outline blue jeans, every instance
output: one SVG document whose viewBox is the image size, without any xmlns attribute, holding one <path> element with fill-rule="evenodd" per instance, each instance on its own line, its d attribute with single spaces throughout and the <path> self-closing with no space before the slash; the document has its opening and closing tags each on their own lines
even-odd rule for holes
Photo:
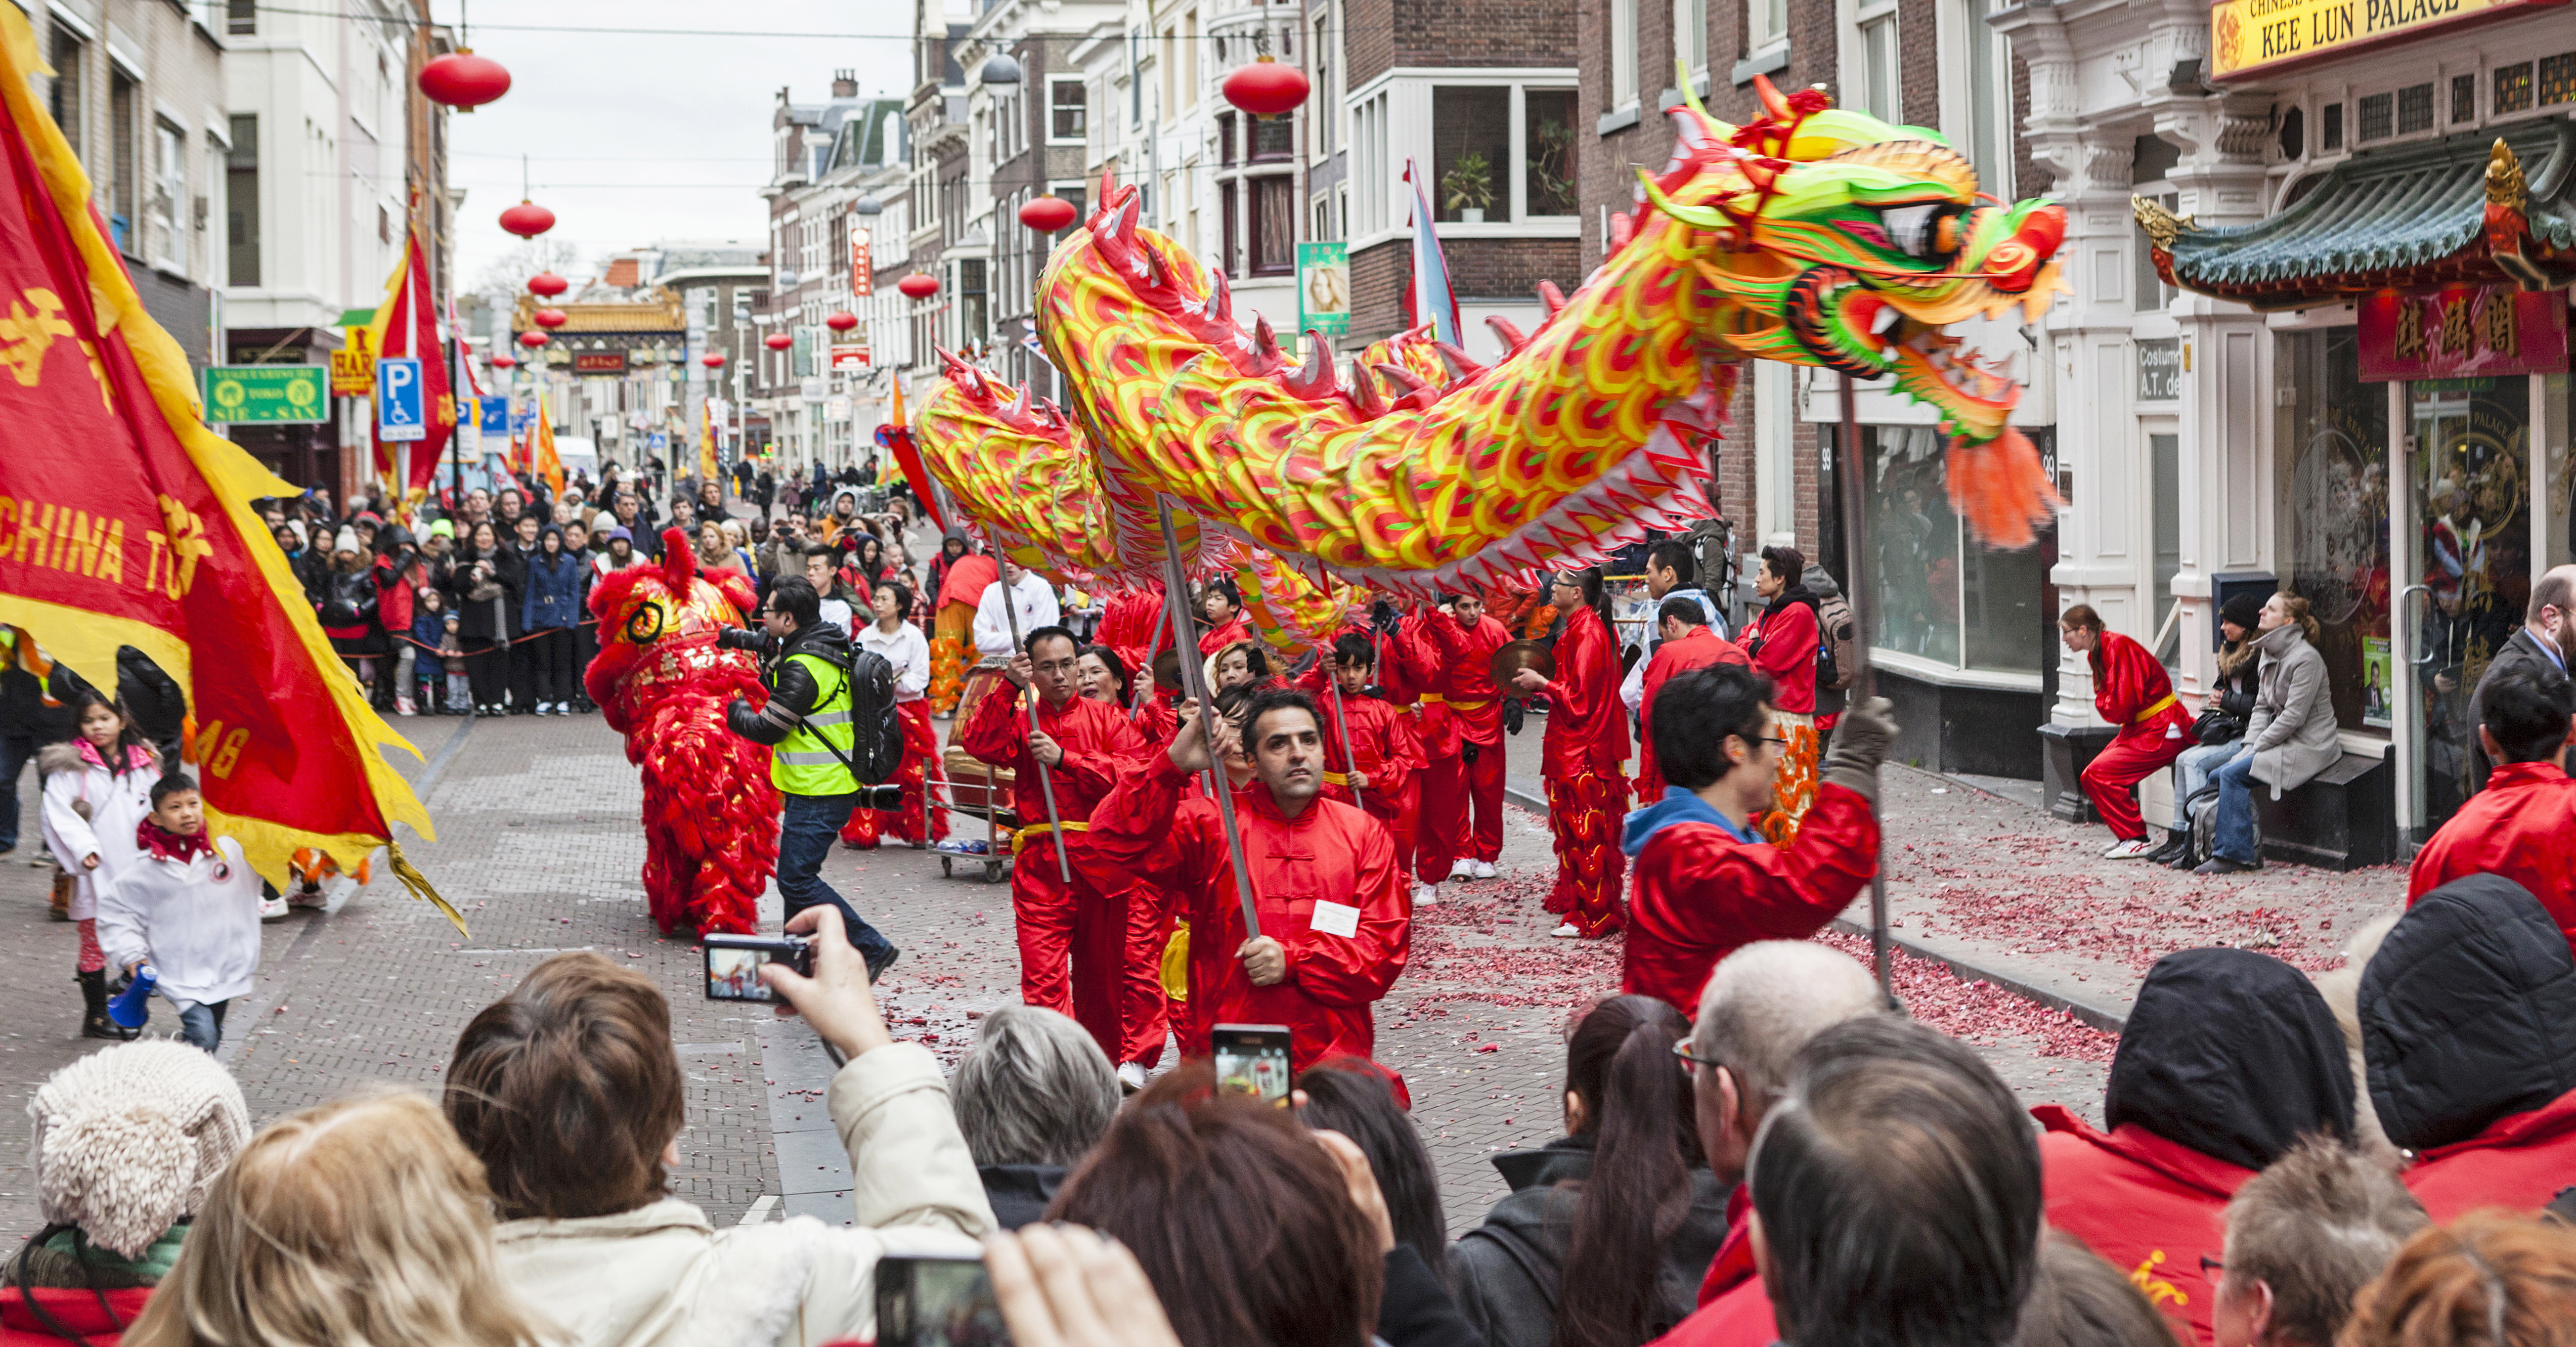
<svg viewBox="0 0 2576 1347">
<path fill-rule="evenodd" d="M 21 812 L 17 789 L 20 776 L 37 751 L 37 742 L 32 734 L 0 735 L 0 852 L 16 848 L 20 838 Z"/>
<path fill-rule="evenodd" d="M 180 1012 L 181 1040 L 212 1054 L 220 1047 L 225 1016 L 229 1001 L 212 1003 L 200 1003 Z"/>
<path fill-rule="evenodd" d="M 2190 820 L 2185 811 L 2185 803 L 2206 785 L 2213 773 L 2246 747 L 2242 738 L 2222 744 L 2195 746 L 2184 751 L 2175 764 L 2175 807 L 2173 829 L 2178 832 L 2190 828 Z"/>
<path fill-rule="evenodd" d="M 2220 786 L 2214 855 L 2243 864 L 2253 864 L 2259 862 L 2259 841 L 2255 820 L 2254 791 L 2259 783 L 2253 780 L 2254 755 L 2249 750 L 2219 768 L 2214 775 Z"/>
<path fill-rule="evenodd" d="M 857 914 L 852 906 L 819 877 L 820 868 L 859 798 L 855 793 L 820 796 L 784 794 L 776 881 L 788 918 L 817 904 L 829 903 L 841 911 L 848 941 L 874 964 L 890 954 L 895 948 L 887 938 Z"/>
</svg>

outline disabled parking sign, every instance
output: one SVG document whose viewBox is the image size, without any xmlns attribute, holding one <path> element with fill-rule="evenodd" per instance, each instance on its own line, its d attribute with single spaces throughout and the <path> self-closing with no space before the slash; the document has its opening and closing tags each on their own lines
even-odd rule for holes
<svg viewBox="0 0 2576 1347">
<path fill-rule="evenodd" d="M 427 429 L 424 407 L 421 360 L 410 357 L 379 358 L 376 382 L 377 440 L 389 443 L 419 441 L 426 438 Z"/>
</svg>

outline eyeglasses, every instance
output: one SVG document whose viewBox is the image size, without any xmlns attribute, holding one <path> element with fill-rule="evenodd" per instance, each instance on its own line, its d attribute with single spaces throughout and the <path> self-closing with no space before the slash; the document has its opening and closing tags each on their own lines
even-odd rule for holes
<svg viewBox="0 0 2576 1347">
<path fill-rule="evenodd" d="M 2203 1279 L 2214 1284 L 2219 1278 L 2218 1274 L 2223 1273 L 2225 1266 L 2221 1260 L 2204 1253 L 2199 1260 L 2199 1265 Z"/>
<path fill-rule="evenodd" d="M 1702 1067 L 1714 1069 L 1723 1065 L 1714 1059 L 1697 1056 L 1691 1050 L 1691 1041 L 1687 1038 L 1674 1041 L 1671 1051 L 1681 1064 L 1686 1074 L 1696 1077 Z"/>
</svg>

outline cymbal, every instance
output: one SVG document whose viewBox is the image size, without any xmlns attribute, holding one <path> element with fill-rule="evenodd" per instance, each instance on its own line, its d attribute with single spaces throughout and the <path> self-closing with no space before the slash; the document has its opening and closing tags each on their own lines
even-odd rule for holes
<svg viewBox="0 0 2576 1347">
<path fill-rule="evenodd" d="M 1493 682 L 1503 697 L 1519 697 L 1513 682 L 1514 675 L 1523 668 L 1536 669 L 1543 677 L 1552 679 L 1555 669 L 1552 652 L 1537 642 L 1525 639 L 1510 642 L 1498 648 L 1491 659 L 1490 671 Z"/>
<path fill-rule="evenodd" d="M 1158 689 L 1169 691 L 1178 691 L 1182 688 L 1180 657 L 1177 649 L 1168 647 L 1154 655 L 1151 667 L 1153 682 Z"/>
</svg>

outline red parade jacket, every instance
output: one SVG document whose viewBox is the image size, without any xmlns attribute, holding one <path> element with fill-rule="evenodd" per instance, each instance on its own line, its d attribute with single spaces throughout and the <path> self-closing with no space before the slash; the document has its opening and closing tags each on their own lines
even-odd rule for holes
<svg viewBox="0 0 2576 1347">
<path fill-rule="evenodd" d="M 1106 599 L 1094 639 L 1115 649 L 1132 670 L 1150 670 L 1151 655 L 1174 645 L 1170 621 L 1159 620 L 1167 606 L 1161 585 L 1151 583 L 1143 587 L 1123 591 Z M 1149 637 L 1156 642 L 1153 650 L 1145 649 Z"/>
<path fill-rule="evenodd" d="M 1649 1347 L 1768 1347 L 1781 1341 L 1773 1310 L 1755 1264 L 1749 1239 L 1750 1187 L 1740 1182 L 1730 1194 L 1727 1209 L 1729 1229 L 1701 1283 L 1695 1310 Z"/>
<path fill-rule="evenodd" d="M 1235 641 L 1252 639 L 1253 634 L 1247 620 L 1239 614 L 1224 625 L 1205 632 L 1200 637 L 1198 646 L 1202 658 L 1211 656 Z"/>
<path fill-rule="evenodd" d="M 2472 874 L 2491 873 L 2513 881 L 2532 893 L 2576 946 L 2576 867 L 2567 862 L 2576 852 L 2576 783 L 2556 763 L 2497 763 L 2485 787 L 2444 824 L 2417 855 L 2409 876 L 2408 905 L 2435 888 Z"/>
<path fill-rule="evenodd" d="M 1507 628 L 1490 616 L 1480 617 L 1473 628 L 1464 627 L 1454 616 L 1433 612 L 1424 616 L 1420 630 L 1430 644 L 1439 667 L 1423 697 L 1426 706 L 1443 713 L 1461 741 L 1491 748 L 1501 742 L 1500 695 L 1491 678 L 1492 654 L 1512 639 Z M 1426 725 L 1426 740 L 1436 737 Z"/>
<path fill-rule="evenodd" d="M 2535 1110 L 2503 1117 L 2471 1139 L 2426 1150 L 2402 1177 L 2405 1184 L 2436 1223 L 2446 1224 L 2462 1213 L 2482 1207 L 2500 1206 L 2526 1213 L 2536 1211 L 2576 1180 L 2576 1090 Z"/>
<path fill-rule="evenodd" d="M 1806 602 L 1781 603 L 1747 625 L 1743 640 L 1752 666 L 1772 679 L 1774 685 L 1773 706 L 1782 713 L 1812 715 L 1816 702 L 1816 656 L 1819 646 L 1820 627 L 1816 609 Z"/>
<path fill-rule="evenodd" d="M 2050 1226 L 2070 1232 L 2140 1287 L 2186 1342 L 2211 1343 L 2215 1288 L 2202 1277 L 2200 1258 L 2223 1249 L 2225 1208 L 2237 1189 L 2255 1173 L 2171 1141 L 2133 1123 L 2124 1123 L 2106 1135 L 2057 1105 L 2049 1104 L 2031 1110 L 2046 1130 L 2040 1138 L 2046 1220 Z"/>
<path fill-rule="evenodd" d="M 1173 766 L 1167 754 L 1130 773 L 1091 814 L 1091 840 L 1103 858 L 1175 895 L 1181 915 L 1190 922 L 1188 1022 L 1180 1040 L 1184 1056 L 1206 1057 L 1209 1030 L 1218 1023 L 1282 1024 L 1290 1029 L 1293 1070 L 1337 1054 L 1374 1055 L 1372 1008 L 1402 972 L 1409 954 L 1409 897 L 1386 828 L 1356 808 L 1318 798 L 1295 819 L 1286 818 L 1260 783 L 1235 791 L 1234 804 L 1262 933 L 1279 941 L 1287 953 L 1287 976 L 1280 984 L 1261 988 L 1252 984 L 1236 951 L 1248 939 L 1220 814 L 1213 799 L 1183 797 L 1183 787 L 1195 778 Z M 1333 933 L 1345 921 L 1351 934 Z"/>
<path fill-rule="evenodd" d="M 2188 737 L 2194 720 L 2174 696 L 2167 671 L 2140 642 L 2105 629 L 2091 661 L 2095 682 L 2096 711 L 2109 723 L 2120 728 L 2118 737 L 2163 736 L 2170 726 Z"/>
<path fill-rule="evenodd" d="M 1377 817 L 1394 817 L 1408 781 L 1428 766 L 1405 713 L 1376 696 L 1345 694 L 1338 701 L 1347 718 L 1350 750 L 1370 782 L 1361 795 L 1369 812 Z M 1319 663 L 1296 683 L 1313 697 L 1323 714 L 1327 796 L 1349 804 L 1351 795 L 1335 714 L 1335 698 L 1322 684 L 1323 665 Z"/>
<path fill-rule="evenodd" d="M 1543 746 L 1542 775 L 1559 781 L 1587 771 L 1602 775 L 1623 774 L 1630 749 L 1626 711 L 1619 699 L 1619 685 L 1623 677 L 1616 640 L 1594 610 L 1580 606 L 1570 615 L 1554 649 L 1555 675 L 1542 689 L 1550 701 Z"/>
<path fill-rule="evenodd" d="M 999 565 L 990 555 L 971 553 L 950 564 L 946 569 L 938 599 L 939 605 L 962 604 L 972 607 L 977 605 L 984 589 L 1000 580 Z"/>
<path fill-rule="evenodd" d="M 1689 670 L 1721 663 L 1749 666 L 1750 660 L 1740 648 L 1704 625 L 1659 646 L 1650 659 L 1642 679 L 1642 694 L 1639 710 L 1639 765 L 1636 798 L 1649 802 L 1660 799 L 1665 785 L 1656 763 L 1651 730 L 1653 701 L 1660 688 L 1674 677 Z"/>
<path fill-rule="evenodd" d="M 1623 992 L 1659 997 L 1689 1016 L 1695 1015 L 1700 992 L 1719 960 L 1742 945 L 1765 939 L 1807 939 L 1828 924 L 1866 884 L 1877 863 L 1879 831 L 1867 799 L 1847 788 L 1827 782 L 1819 787 L 1792 849 L 1739 841 L 1711 822 L 1679 822 L 1655 831 L 1630 853 L 1635 859 L 1623 963 Z M 1629 816 L 1632 836 L 1636 827 L 1641 810 Z"/>
<path fill-rule="evenodd" d="M 1077 861 L 1089 848 L 1085 823 L 1096 806 L 1150 750 L 1121 708 L 1077 696 L 1060 708 L 1045 706 L 1039 702 L 1038 727 L 1055 739 L 1064 751 L 1061 761 L 1049 769 L 1058 815 L 1067 826 L 1067 850 Z M 1021 700 L 1007 683 L 982 699 L 958 739 L 976 759 L 1013 771 L 1013 810 L 1023 829 L 1044 827 L 1048 815 L 1036 760 L 1025 745 L 1031 717 L 1016 704 Z M 1044 839 L 1041 833 L 1029 839 L 1033 846 Z"/>
</svg>

